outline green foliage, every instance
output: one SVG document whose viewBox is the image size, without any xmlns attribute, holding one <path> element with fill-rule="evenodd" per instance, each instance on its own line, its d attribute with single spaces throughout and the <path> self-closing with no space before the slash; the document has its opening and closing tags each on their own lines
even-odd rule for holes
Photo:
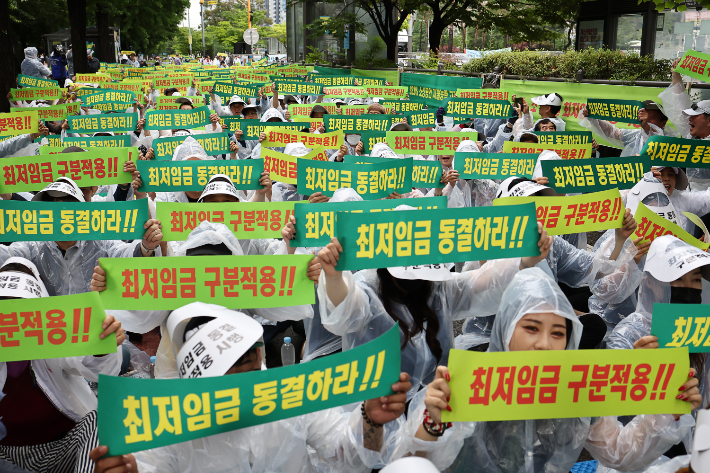
<svg viewBox="0 0 710 473">
<path fill-rule="evenodd" d="M 213 10 L 205 13 L 206 25 L 206 31 L 213 35 L 215 40 L 220 46 L 219 50 L 227 49 L 231 50 L 234 43 L 242 42 L 244 32 L 248 27 L 247 10 L 237 3 L 232 1 L 222 2 Z M 265 10 L 252 10 L 252 27 L 257 29 L 260 38 L 270 37 L 272 20 L 267 15 Z M 266 43 L 260 40 L 257 45 Z M 234 8 L 227 8 L 230 4 Z"/>
<path fill-rule="evenodd" d="M 668 1 L 664 0 L 639 0 L 639 3 L 652 1 L 655 3 L 657 11 L 662 12 L 666 9 L 671 9 L 676 8 L 676 11 L 681 12 L 687 11 L 687 5 L 685 4 L 685 0 L 672 0 Z M 710 9 L 710 0 L 696 0 L 698 4 Z"/>
<path fill-rule="evenodd" d="M 473 59 L 463 65 L 463 70 L 469 72 L 492 72 L 496 66 L 500 66 L 506 74 L 537 77 L 557 77 L 573 79 L 579 69 L 584 69 L 585 79 L 619 80 L 628 81 L 665 81 L 670 79 L 671 61 L 663 59 L 657 60 L 650 56 L 640 56 L 635 53 L 623 53 L 617 50 L 591 48 L 580 51 L 571 51 L 558 55 L 528 51 L 519 51 L 496 53 L 477 59 Z"/>
<path fill-rule="evenodd" d="M 360 69 L 367 69 L 372 67 L 377 68 L 392 68 L 397 66 L 394 62 L 382 57 L 383 52 L 386 50 L 386 46 L 383 40 L 379 37 L 372 37 L 374 38 L 369 38 L 367 47 L 358 53 L 353 67 Z"/>
<path fill-rule="evenodd" d="M 306 63 L 313 64 L 317 62 L 323 63 L 325 60 L 325 56 L 321 50 L 316 47 L 307 46 L 310 51 L 306 54 Z"/>
</svg>

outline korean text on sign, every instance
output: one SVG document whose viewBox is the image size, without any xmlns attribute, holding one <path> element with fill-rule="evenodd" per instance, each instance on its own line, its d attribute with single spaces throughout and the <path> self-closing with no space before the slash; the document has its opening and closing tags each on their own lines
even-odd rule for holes
<svg viewBox="0 0 710 473">
<path fill-rule="evenodd" d="M 532 178 L 535 167 L 538 157 L 537 153 L 529 154 L 482 153 L 478 152 L 456 152 L 455 157 L 454 166 L 459 171 L 461 179 L 504 179 L 513 176 Z"/>
<path fill-rule="evenodd" d="M 0 114 L 0 136 L 10 136 L 23 134 L 38 133 L 38 112 L 34 110 L 32 111 L 25 111 Z"/>
<path fill-rule="evenodd" d="M 328 133 L 316 134 L 285 130 L 278 128 L 271 129 L 267 128 L 264 131 L 267 137 L 266 141 L 262 143 L 262 147 L 284 147 L 288 144 L 301 142 L 308 148 L 313 148 L 322 146 L 326 149 L 339 149 L 344 142 L 344 134 L 340 130 Z"/>
<path fill-rule="evenodd" d="M 417 133 L 405 132 L 387 131 L 387 143 L 397 154 L 432 155 L 449 155 L 454 154 L 458 146 L 462 141 L 476 138 L 475 134 L 471 136 L 458 132 L 421 132 Z"/>
<path fill-rule="evenodd" d="M 688 76 L 707 82 L 710 71 L 707 66 L 710 55 L 690 49 L 688 49 L 677 66 L 675 71 Z"/>
<path fill-rule="evenodd" d="M 614 188 L 623 189 L 630 189 L 642 179 L 644 173 L 650 170 L 650 161 L 647 156 L 633 156 L 629 157 L 615 158 L 611 160 L 588 159 L 571 161 L 545 160 L 541 161 L 543 175 L 549 179 L 549 186 L 561 194 L 587 192 L 595 192 Z"/>
<path fill-rule="evenodd" d="M 700 168 L 710 168 L 710 146 L 703 140 L 698 140 L 679 138 L 664 136 L 651 136 L 646 142 L 641 152 L 641 155 L 648 155 L 651 159 L 652 164 L 656 166 L 661 165 L 685 165 Z"/>
<path fill-rule="evenodd" d="M 260 176 L 264 169 L 263 160 L 223 161 L 202 161 L 137 161 L 137 168 L 141 175 L 143 184 L 139 191 L 147 192 L 201 191 L 208 182 L 211 177 L 217 174 L 224 174 L 230 177 L 236 188 L 243 190 L 263 188 L 259 183 Z"/>
<path fill-rule="evenodd" d="M 705 251 L 710 247 L 710 243 L 706 243 L 699 240 L 694 237 L 679 226 L 673 223 L 670 219 L 677 218 L 674 210 L 668 211 L 668 214 L 658 214 L 647 207 L 642 203 L 639 204 L 634 217 L 638 225 L 636 230 L 632 236 L 634 239 L 638 238 L 642 238 L 642 242 L 649 241 L 653 241 L 658 237 L 666 235 L 673 235 L 689 244 Z"/>
<path fill-rule="evenodd" d="M 710 352 L 710 339 L 709 335 L 710 321 L 705 307 L 701 304 L 663 304 L 655 303 L 653 309 L 654 316 L 652 320 L 651 334 L 657 336 L 660 348 L 688 348 L 690 353 L 705 353 Z M 701 258 L 710 258 L 707 253 L 695 255 Z"/>
<path fill-rule="evenodd" d="M 446 109 L 446 115 L 458 118 L 494 118 L 498 119 L 509 118 L 512 116 L 512 107 L 511 102 L 504 100 L 449 98 L 444 102 Z"/>
<path fill-rule="evenodd" d="M 539 154 L 546 150 L 551 150 L 558 154 L 563 160 L 570 159 L 583 159 L 592 157 L 592 147 L 591 143 L 585 144 L 571 144 L 565 145 L 533 143 L 525 143 L 506 141 L 503 145 L 503 153 L 535 153 Z"/>
<path fill-rule="evenodd" d="M 74 117 L 68 116 L 69 132 L 74 133 L 85 134 L 110 131 L 115 132 L 131 132 L 135 130 L 138 122 L 138 113 L 126 113 L 124 114 L 109 114 L 87 115 Z"/>
<path fill-rule="evenodd" d="M 640 109 L 644 108 L 643 102 L 630 100 L 615 100 L 593 99 L 589 98 L 587 102 L 587 107 L 589 111 L 588 118 L 593 118 L 617 122 L 632 123 L 639 123 L 638 117 L 638 113 Z"/>
<path fill-rule="evenodd" d="M 210 117 L 211 111 L 206 107 L 199 107 L 192 110 L 151 110 L 147 112 L 145 117 L 146 123 L 144 129 L 149 130 L 180 129 L 191 129 L 211 124 Z"/>
</svg>

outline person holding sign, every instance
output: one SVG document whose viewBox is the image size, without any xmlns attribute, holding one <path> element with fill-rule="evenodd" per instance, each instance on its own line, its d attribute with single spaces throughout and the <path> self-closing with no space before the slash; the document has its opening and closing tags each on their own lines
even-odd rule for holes
<svg viewBox="0 0 710 473">
<path fill-rule="evenodd" d="M 541 118 L 533 123 L 533 117 L 526 100 L 523 98 L 523 105 L 514 107 L 518 113 L 518 117 L 522 117 L 522 120 L 516 120 L 514 128 L 514 134 L 518 134 L 524 130 L 533 130 L 536 125 L 542 120 L 547 119 L 555 124 L 556 131 L 565 131 L 566 124 L 563 120 L 557 117 L 561 109 L 564 102 L 562 96 L 555 93 L 535 97 L 531 99 L 532 103 L 538 106 L 538 112 Z"/>
<path fill-rule="evenodd" d="M 13 136 L 6 140 L 0 142 L 0 158 L 8 157 L 17 153 L 27 147 L 32 145 L 34 141 L 41 136 L 45 136 L 49 134 L 49 128 L 40 120 L 38 124 L 38 133 L 25 134 L 21 135 Z"/>
<path fill-rule="evenodd" d="M 615 416 L 506 421 L 502 422 L 441 423 L 441 411 L 450 409 L 448 400 L 453 396 L 469 396 L 470 392 L 453 392 L 449 386 L 450 376 L 447 368 L 441 365 L 437 370 L 436 379 L 410 403 L 407 421 L 400 430 L 398 442 L 393 459 L 415 452 L 432 460 L 441 471 L 449 467 L 451 472 L 499 473 L 503 464 L 511 472 L 570 471 L 583 447 L 604 466 L 625 471 L 642 470 L 676 443 L 680 442 L 695 424 L 691 415 L 639 415 L 624 427 Z M 583 327 L 565 296 L 554 281 L 537 267 L 519 271 L 504 292 L 493 328 L 489 352 L 555 350 L 578 350 Z M 694 409 L 703 401 L 697 387 L 698 383 L 692 372 L 690 378 L 679 390 L 678 398 L 690 403 Z"/>
<path fill-rule="evenodd" d="M 701 216 L 710 213 L 710 190 L 695 191 L 691 190 L 687 190 L 689 186 L 690 178 L 684 169 L 677 167 L 666 167 L 658 166 L 651 169 L 654 178 L 660 180 L 664 187 L 672 204 L 676 211 L 675 215 L 676 223 L 689 233 L 693 234 L 696 225 L 682 213 L 689 212 Z M 688 168 L 687 171 L 689 173 L 694 170 Z M 647 180 L 646 175 L 643 180 Z"/>
<path fill-rule="evenodd" d="M 17 465 L 25 470 L 38 471 L 59 471 L 62 467 L 70 471 L 87 471 L 82 467 L 89 464 L 88 452 L 95 445 L 96 417 L 97 400 L 85 380 L 96 382 L 99 374 L 117 376 L 121 367 L 122 355 L 121 345 L 126 337 L 120 323 L 111 316 L 107 316 L 101 328 L 101 339 L 114 335 L 118 347 L 115 352 L 103 355 L 0 362 L 0 390 L 4 395 L 0 400 L 0 418 L 7 430 L 7 435 L 0 440 L 0 470 L 4 471 L 7 466 Z M 33 263 L 24 258 L 15 257 L 7 260 L 0 269 L 0 278 L 11 278 L 16 284 L 3 284 L 0 290 L 0 297 L 3 301 L 49 297 L 39 272 Z M 12 316 L 12 302 L 3 302 L 3 311 Z M 37 311 L 38 327 L 42 328 L 41 312 Z M 47 313 L 46 327 L 54 323 Z"/>
<path fill-rule="evenodd" d="M 270 108 L 263 113 L 261 119 L 260 117 L 260 122 L 287 122 L 279 110 L 275 108 Z M 261 143 L 267 139 L 266 133 L 262 132 L 259 135 L 259 141 L 256 146 L 252 149 L 251 159 L 260 159 L 261 155 Z M 279 152 L 284 152 L 284 148 L 280 147 L 272 147 L 268 149 L 272 149 Z"/>
</svg>

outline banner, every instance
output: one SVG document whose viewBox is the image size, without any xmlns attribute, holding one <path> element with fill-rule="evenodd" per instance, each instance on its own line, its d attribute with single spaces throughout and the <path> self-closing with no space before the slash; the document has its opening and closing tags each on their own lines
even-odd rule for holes
<svg viewBox="0 0 710 473">
<path fill-rule="evenodd" d="M 455 155 L 455 168 L 458 168 L 460 175 L 460 179 L 498 179 L 503 180 L 512 176 L 525 177 L 531 180 L 537 162 L 538 154 L 518 154 L 469 152 L 457 152 Z"/>
<path fill-rule="evenodd" d="M 198 107 L 192 110 L 150 110 L 146 112 L 145 117 L 146 122 L 144 128 L 146 130 L 185 129 L 193 129 L 212 124 L 210 120 L 210 116 L 213 112 L 206 107 Z"/>
<path fill-rule="evenodd" d="M 557 145 L 580 144 L 585 144 L 592 143 L 593 139 L 592 132 L 588 131 L 580 132 L 570 132 L 566 131 L 562 132 L 540 132 L 536 131 L 535 134 L 538 138 L 540 144 Z"/>
<path fill-rule="evenodd" d="M 376 339 L 347 351 L 311 361 L 284 367 L 216 377 L 202 377 L 202 370 L 211 365 L 220 354 L 210 346 L 199 352 L 191 351 L 189 360 L 183 363 L 191 370 L 189 377 L 197 379 L 136 379 L 99 375 L 98 434 L 103 445 L 107 445 L 111 455 L 122 455 L 276 421 L 392 394 L 391 386 L 399 380 L 401 353 L 399 338 L 399 327 L 395 326 Z M 236 343 L 232 339 L 240 336 L 239 329 L 227 324 L 219 328 L 215 336 L 224 337 L 220 344 Z"/>
<path fill-rule="evenodd" d="M 349 213 L 338 216 L 336 224 L 336 236 L 343 248 L 337 267 L 339 271 L 477 260 L 487 260 L 539 255 L 538 243 L 539 239 L 535 218 L 534 206 L 529 204 L 505 207 L 484 207 L 391 212 L 375 214 L 361 214 Z"/>
<path fill-rule="evenodd" d="M 287 107 L 293 119 L 293 116 L 303 116 L 310 117 L 311 112 L 314 106 L 323 106 L 327 110 L 329 114 L 337 114 L 337 105 L 333 103 L 311 103 L 309 104 L 291 104 Z"/>
<path fill-rule="evenodd" d="M 650 136 L 646 142 L 640 154 L 649 156 L 654 166 L 674 166 L 702 168 L 710 168 L 710 145 L 704 144 L 705 140 L 700 140 L 670 137 L 668 136 Z M 663 162 L 653 162 L 658 160 Z"/>
<path fill-rule="evenodd" d="M 392 86 L 374 85 L 370 85 L 366 87 L 367 94 L 372 97 L 388 98 L 397 99 L 402 99 L 407 98 L 408 92 L 408 86 Z"/>
<path fill-rule="evenodd" d="M 249 120 L 241 119 L 234 117 L 220 117 L 226 129 L 232 132 L 239 130 L 243 131 L 242 140 L 258 140 L 261 132 L 266 133 L 267 129 L 271 128 L 275 130 L 293 132 L 299 132 L 305 128 L 310 128 L 310 123 L 301 121 L 295 122 L 263 122 L 257 119 Z"/>
<path fill-rule="evenodd" d="M 460 98 L 473 99 L 487 99 L 508 101 L 512 101 L 512 94 L 507 91 L 488 89 L 457 89 L 455 96 Z"/>
<path fill-rule="evenodd" d="M 12 273 L 4 273 L 0 278 L 0 287 L 18 287 L 18 284 L 25 284 L 24 290 L 38 297 L 31 299 L 15 299 L 3 300 L 0 304 L 0 313 L 2 313 L 2 335 L 0 335 L 0 362 L 32 360 L 117 353 L 116 335 L 112 334 L 103 339 L 99 338 L 106 315 L 97 292 L 42 298 L 39 285 L 30 278 L 25 279 Z"/>
<path fill-rule="evenodd" d="M 387 131 L 378 131 L 376 132 L 363 132 L 361 135 L 361 141 L 363 144 L 363 154 L 368 155 L 371 151 L 375 144 L 380 143 L 387 143 L 386 139 Z"/>
<path fill-rule="evenodd" d="M 264 186 L 259 185 L 259 180 L 263 171 L 263 160 L 240 160 L 218 161 L 214 160 L 166 161 L 149 161 L 141 160 L 136 163 L 137 169 L 140 173 L 143 183 L 139 192 L 168 192 L 191 191 L 202 191 L 211 177 L 217 174 L 224 174 L 230 177 L 236 188 L 241 190 L 260 189 Z"/>
<path fill-rule="evenodd" d="M 325 128 L 324 121 L 322 118 L 311 118 L 307 116 L 295 116 L 291 116 L 292 123 L 306 123 L 310 129 L 311 128 L 315 130 L 321 127 Z"/>
<path fill-rule="evenodd" d="M 122 104 L 124 109 L 133 104 L 136 96 L 133 92 L 128 91 L 110 90 L 106 90 L 98 93 L 82 96 L 83 105 L 90 108 L 96 108 L 92 105 L 101 104 L 113 103 Z"/>
<path fill-rule="evenodd" d="M 242 80 L 246 80 L 258 82 L 270 82 L 270 76 L 265 74 L 259 74 L 248 72 L 238 72 L 237 75 L 238 79 Z"/>
<path fill-rule="evenodd" d="M 292 306 L 315 303 L 314 283 L 306 277 L 306 269 L 313 255 L 289 255 L 165 257 L 159 258 L 101 258 L 98 263 L 107 273 L 107 289 L 100 294 L 105 309 L 145 310 L 147 306 L 154 310 L 173 310 L 195 301 L 221 305 L 230 308 L 243 309 Z"/>
<path fill-rule="evenodd" d="M 667 235 L 673 235 L 687 243 L 704 251 L 708 250 L 710 243 L 704 243 L 694 237 L 679 226 L 662 216 L 657 214 L 646 207 L 643 203 L 639 203 L 637 210 L 634 217 L 637 222 L 638 226 L 632 237 L 633 239 L 642 238 L 641 242 L 654 241 L 656 237 Z M 669 218 L 674 218 L 671 211 Z"/>
<path fill-rule="evenodd" d="M 638 119 L 638 111 L 645 107 L 641 101 L 627 100 L 588 99 L 587 106 L 589 113 L 588 118 L 589 118 L 628 123 L 640 123 Z"/>
<path fill-rule="evenodd" d="M 131 201 L 86 203 L 68 202 L 46 202 L 0 201 L 0 242 L 29 241 L 77 241 L 100 240 L 139 240 L 143 238 L 144 230 L 143 225 L 149 218 L 148 205 L 145 199 Z"/>
<path fill-rule="evenodd" d="M 62 144 L 67 147 L 70 146 L 78 146 L 84 148 L 90 147 L 93 148 L 109 147 L 122 148 L 127 148 L 131 147 L 131 137 L 128 135 L 118 135 L 114 136 L 81 137 L 72 138 L 74 137 L 64 137 Z"/>
<path fill-rule="evenodd" d="M 493 206 L 517 205 L 530 202 L 535 202 L 537 219 L 551 236 L 609 229 L 622 227 L 625 210 L 618 188 L 604 191 L 577 196 L 555 197 L 541 197 L 537 196 L 525 197 L 512 197 L 498 198 L 493 201 Z"/>
<path fill-rule="evenodd" d="M 591 143 L 583 144 L 576 144 L 562 145 L 554 144 L 526 143 L 515 142 L 509 141 L 505 141 L 503 145 L 503 153 L 535 153 L 539 154 L 546 150 L 551 150 L 556 152 L 563 160 L 570 159 L 584 159 L 593 157 Z"/>
<path fill-rule="evenodd" d="M 194 135 L 188 137 L 194 138 L 204 149 L 207 154 L 211 156 L 230 153 L 230 138 L 227 132 L 220 133 L 209 133 Z M 153 141 L 152 147 L 155 152 L 155 160 L 164 161 L 171 160 L 176 148 L 185 141 L 188 136 L 177 136 L 171 137 L 158 138 Z"/>
<path fill-rule="evenodd" d="M 328 87 L 321 89 L 325 97 L 344 98 L 363 98 L 368 97 L 367 90 L 363 87 L 353 86 L 341 86 L 337 87 Z"/>
<path fill-rule="evenodd" d="M 511 102 L 503 100 L 467 99 L 455 98 L 449 98 L 444 101 L 444 105 L 446 108 L 446 115 L 456 118 L 475 118 L 498 119 L 506 119 L 512 117 L 513 108 Z"/>
<path fill-rule="evenodd" d="M 258 96 L 259 87 L 251 86 L 250 85 L 236 84 L 224 82 L 215 82 L 212 93 L 221 97 L 228 99 L 235 95 L 242 97 L 242 99 L 259 97 Z"/>
<path fill-rule="evenodd" d="M 341 76 L 326 76 L 318 74 L 309 74 L 309 78 L 315 83 L 327 87 L 353 86 L 355 78 L 351 75 Z"/>
<path fill-rule="evenodd" d="M 18 74 L 17 79 L 17 85 L 20 87 L 29 87 L 44 88 L 59 87 L 58 81 L 20 74 Z"/>
<path fill-rule="evenodd" d="M 37 100 L 44 100 L 53 101 L 62 98 L 63 94 L 67 92 L 66 88 L 51 87 L 49 88 L 35 88 L 28 87 L 20 89 L 11 88 L 11 101 L 25 101 L 29 102 Z"/>
<path fill-rule="evenodd" d="M 651 165 L 648 156 L 632 156 L 610 159 L 587 159 L 571 161 L 547 160 L 541 161 L 543 175 L 549 179 L 549 186 L 560 194 L 596 192 L 614 188 L 623 189 L 630 189 L 642 179 L 644 173 L 650 171 Z"/>
<path fill-rule="evenodd" d="M 400 205 L 406 205 L 414 207 L 420 210 L 447 209 L 447 198 L 444 196 L 434 197 L 378 200 L 368 201 L 363 201 L 316 203 L 310 203 L 306 205 L 298 205 L 294 207 L 296 222 L 296 238 L 290 242 L 297 247 L 318 247 L 327 245 L 335 235 L 335 223 L 339 216 L 346 212 L 361 213 L 372 213 L 392 211 Z"/>
<path fill-rule="evenodd" d="M 474 133 L 446 132 L 420 132 L 414 133 L 405 131 L 401 132 L 388 131 L 386 134 L 386 141 L 390 148 L 398 154 L 427 155 L 453 155 L 461 142 L 467 140 L 475 140 L 478 134 Z"/>
<path fill-rule="evenodd" d="M 197 85 L 197 89 L 199 94 L 211 94 L 216 83 L 215 81 L 203 80 L 196 84 Z M 219 94 L 214 94 L 217 95 Z"/>
<path fill-rule="evenodd" d="M 317 134 L 294 131 L 285 131 L 281 128 L 271 129 L 267 127 L 265 131 L 267 138 L 262 144 L 262 150 L 266 147 L 284 147 L 288 144 L 301 142 L 308 148 L 322 147 L 326 149 L 339 149 L 344 143 L 344 136 L 343 132 L 339 130 L 328 133 Z"/>
<path fill-rule="evenodd" d="M 6 113 L 0 113 L 0 136 L 4 137 L 25 134 L 38 133 L 38 113 L 35 109 L 30 111 L 26 111 Z"/>
<path fill-rule="evenodd" d="M 677 66 L 674 71 L 679 73 L 699 80 L 704 82 L 708 82 L 707 78 L 708 74 L 708 70 L 707 65 L 710 55 L 690 49 L 688 49 Z"/>
<path fill-rule="evenodd" d="M 260 157 L 263 160 L 264 170 L 270 173 L 271 179 L 277 181 L 289 184 L 297 184 L 297 179 L 298 163 L 309 160 L 328 161 L 328 156 L 323 147 L 319 147 L 302 157 L 298 157 L 275 151 L 262 146 Z"/>
<path fill-rule="evenodd" d="M 405 112 L 418 111 L 423 110 L 426 104 L 422 102 L 403 100 L 386 100 L 379 103 L 387 109 L 391 109 L 393 111 L 387 113 L 400 113 Z M 428 111 L 433 112 L 436 110 L 429 110 Z"/>
<path fill-rule="evenodd" d="M 327 131 L 341 130 L 347 134 L 358 134 L 369 131 L 388 131 L 392 124 L 401 122 L 402 116 L 392 115 L 383 115 L 369 114 L 367 115 L 345 117 L 347 116 L 336 116 L 332 117 L 327 115 L 323 117 L 324 124 Z"/>
<path fill-rule="evenodd" d="M 131 132 L 135 130 L 137 125 L 138 117 L 138 113 L 131 113 L 115 114 L 97 114 L 72 117 L 68 117 L 69 133 L 89 134 L 99 132 Z"/>
<path fill-rule="evenodd" d="M 82 187 L 130 183 L 133 179 L 130 173 L 123 172 L 124 163 L 131 160 L 132 155 L 137 157 L 137 149 L 123 148 L 109 148 L 105 149 L 80 152 L 6 158 L 2 159 L 2 168 L 3 178 L 0 184 L 0 193 L 12 193 L 34 191 L 39 191 L 60 177 L 67 177 L 75 181 L 78 186 Z"/>
<path fill-rule="evenodd" d="M 10 111 L 13 113 L 23 112 L 36 111 L 38 115 L 38 120 L 47 121 L 61 121 L 68 117 L 66 105 L 59 105 L 44 107 L 11 107 Z"/>
<path fill-rule="evenodd" d="M 409 86 L 409 97 L 415 100 L 418 99 L 425 102 L 430 107 L 435 109 L 443 105 L 444 101 L 448 98 L 456 96 L 456 91 L 461 88 L 466 89 L 472 89 L 481 88 L 483 80 L 481 78 L 463 77 L 440 76 L 436 75 L 411 73 L 402 73 L 400 85 L 405 86 Z"/>
<path fill-rule="evenodd" d="M 690 413 L 690 403 L 676 399 L 678 388 L 686 382 L 689 370 L 688 350 L 683 349 L 660 350 L 605 350 L 523 351 L 485 353 L 451 349 L 449 356 L 450 387 L 452 392 L 449 403 L 452 411 L 442 410 L 442 421 L 501 421 L 651 414 Z"/>
<path fill-rule="evenodd" d="M 337 189 L 345 187 L 353 188 L 365 200 L 373 200 L 387 197 L 395 192 L 401 194 L 412 192 L 412 158 L 405 159 L 392 159 L 391 162 L 380 164 L 350 164 L 325 161 L 300 161 L 297 179 L 297 190 L 300 195 L 311 195 L 318 192 L 330 197 Z"/>
<path fill-rule="evenodd" d="M 290 94 L 295 95 L 304 95 L 315 96 L 323 94 L 323 86 L 319 84 L 310 82 L 288 81 L 277 79 L 276 82 L 279 94 L 284 95 Z"/>
<path fill-rule="evenodd" d="M 203 221 L 223 223 L 230 228 L 238 239 L 252 239 L 281 238 L 280 229 L 287 224 L 291 215 L 293 215 L 295 202 L 252 202 L 226 203 L 177 203 L 157 202 L 156 218 L 163 223 L 163 241 L 185 241 L 191 231 Z"/>
</svg>

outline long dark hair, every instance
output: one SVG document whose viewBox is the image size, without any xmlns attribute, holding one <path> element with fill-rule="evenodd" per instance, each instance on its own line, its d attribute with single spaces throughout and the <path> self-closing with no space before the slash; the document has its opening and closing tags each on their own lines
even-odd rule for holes
<svg viewBox="0 0 710 473">
<path fill-rule="evenodd" d="M 705 366 L 707 353 L 692 353 L 688 356 L 690 356 L 690 366 L 696 370 L 696 377 L 701 381 L 705 375 Z"/>
<path fill-rule="evenodd" d="M 400 322 L 399 326 L 404 334 L 404 339 L 401 346 L 402 350 L 408 344 L 412 337 L 425 330 L 425 338 L 430 350 L 439 363 L 442 357 L 443 351 L 440 343 L 437 338 L 440 327 L 439 319 L 436 314 L 427 304 L 432 291 L 432 283 L 424 280 L 422 286 L 415 291 L 406 292 L 395 285 L 395 279 L 385 268 L 381 268 L 376 270 L 379 280 L 379 294 L 386 311 L 396 322 Z M 403 304 L 412 315 L 413 323 L 411 329 L 406 322 L 398 317 L 393 309 L 393 302 Z M 426 322 L 426 329 L 423 327 Z"/>
</svg>

